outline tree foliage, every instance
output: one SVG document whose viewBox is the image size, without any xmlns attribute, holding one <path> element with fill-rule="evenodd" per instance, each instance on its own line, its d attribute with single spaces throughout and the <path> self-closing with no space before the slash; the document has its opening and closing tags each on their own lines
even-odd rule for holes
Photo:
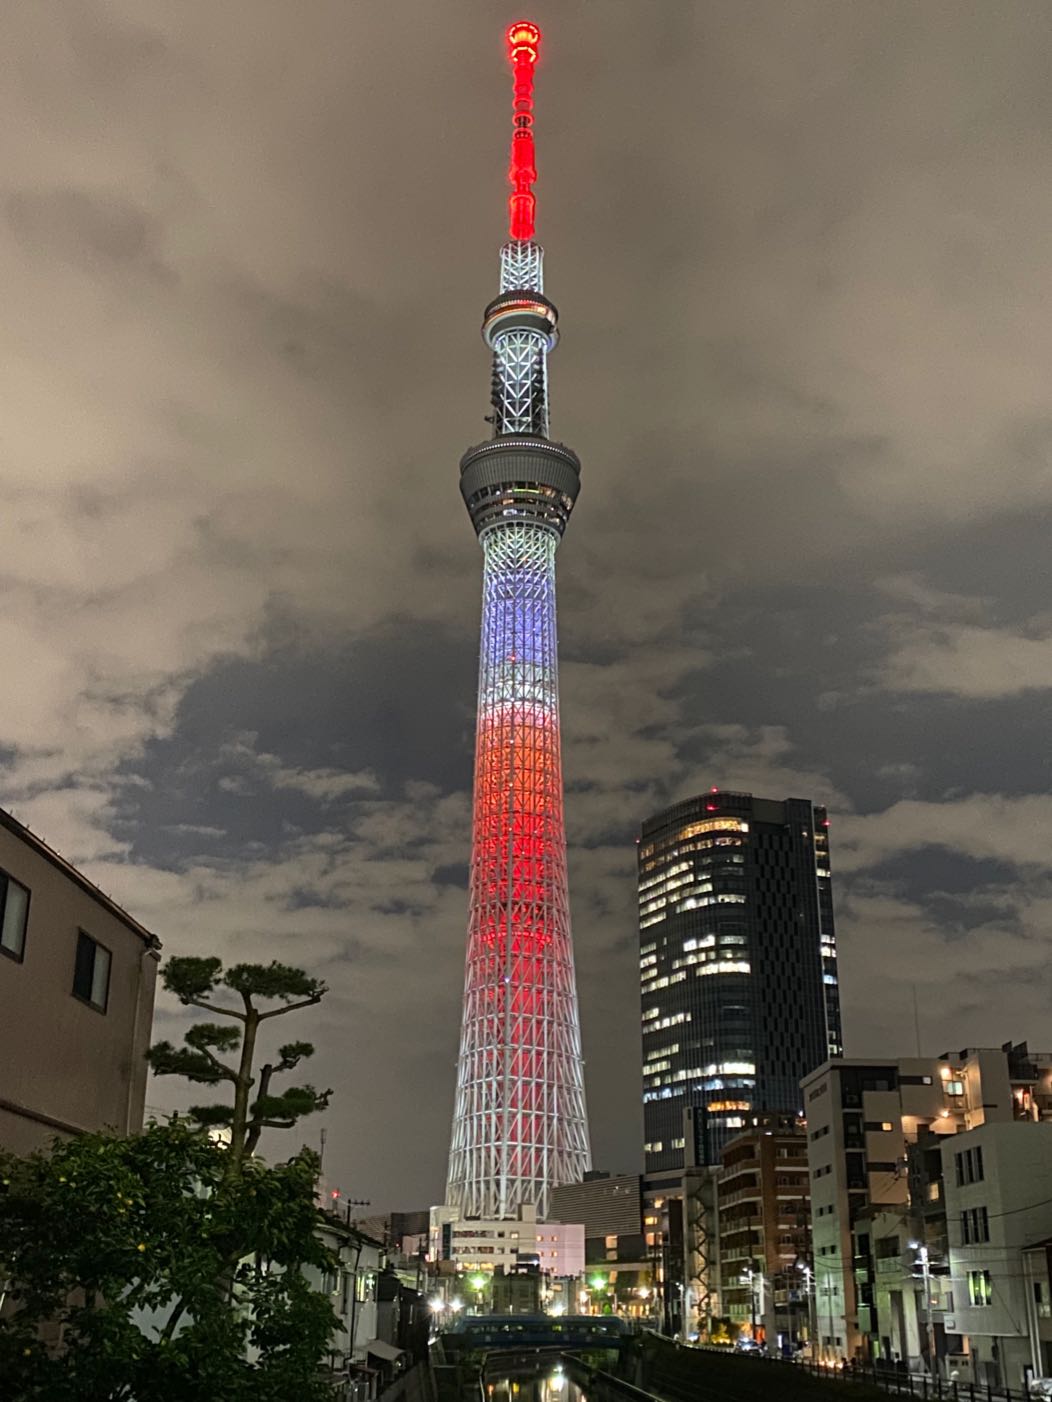
<svg viewBox="0 0 1052 1402">
<path fill-rule="evenodd" d="M 306 1265 L 325 1270 L 333 1260 L 316 1235 L 318 1216 L 314 1201 L 317 1160 L 308 1150 L 274 1167 L 247 1157 L 234 1179 L 229 1172 L 229 1152 L 196 1127 L 174 1119 L 127 1140 L 98 1134 L 65 1141 L 23 1160 L 0 1153 L 0 1276 L 9 1280 L 16 1309 L 0 1322 L 0 1371 L 4 1396 L 34 1402 L 82 1402 L 86 1399 L 181 1402 L 200 1399 L 313 1402 L 329 1395 L 318 1370 L 336 1322 L 327 1297 L 313 1290 L 301 1272 Z M 62 1352 L 48 1351 L 39 1326 L 64 1325 Z"/>
<path fill-rule="evenodd" d="M 330 1092 L 299 1084 L 275 1090 L 271 1083 L 314 1053 L 310 1042 L 289 1041 L 257 1071 L 255 1061 L 261 1023 L 320 1002 L 326 986 L 303 971 L 280 963 L 224 967 L 218 958 L 172 958 L 161 972 L 164 984 L 182 1003 L 213 1015 L 190 1026 L 180 1047 L 161 1041 L 147 1055 L 155 1072 L 210 1086 L 230 1084 L 230 1099 L 194 1108 L 194 1124 L 176 1118 L 128 1140 L 99 1134 L 54 1143 L 53 1149 L 21 1160 L 0 1152 L 0 1289 L 5 1281 L 15 1308 L 0 1320 L 0 1396 L 27 1402 L 161 1402 L 241 1402 L 310 1402 L 330 1395 L 319 1370 L 337 1321 L 327 1297 L 311 1288 L 303 1267 L 325 1270 L 336 1264 L 316 1233 L 321 1218 L 314 1203 L 318 1158 L 306 1150 L 272 1167 L 254 1155 L 264 1128 L 288 1128 L 328 1103 Z M 206 1131 L 214 1125 L 228 1128 L 229 1144 L 217 1143 Z"/>
<path fill-rule="evenodd" d="M 162 971 L 163 985 L 185 1005 L 199 1008 L 233 1021 L 233 1026 L 215 1022 L 197 1022 L 186 1034 L 182 1048 L 164 1040 L 151 1048 L 147 1056 L 156 1075 L 178 1075 L 200 1084 L 231 1083 L 233 1094 L 232 1103 L 195 1106 L 191 1110 L 199 1124 L 230 1129 L 229 1173 L 237 1174 L 244 1159 L 255 1151 L 264 1128 L 292 1128 L 301 1117 L 326 1107 L 332 1091 L 318 1091 L 310 1085 L 288 1087 L 276 1094 L 272 1089 L 273 1076 L 287 1073 L 313 1054 L 314 1047 L 303 1040 L 282 1045 L 276 1062 L 263 1063 L 256 1078 L 254 1063 L 260 1024 L 270 1019 L 319 1003 L 327 990 L 325 984 L 297 968 L 274 961 L 267 965 L 238 964 L 224 971 L 220 959 L 184 957 L 170 959 Z M 240 998 L 240 1006 L 222 1000 L 227 990 Z M 240 1051 L 236 1064 L 221 1060 L 224 1054 Z"/>
</svg>

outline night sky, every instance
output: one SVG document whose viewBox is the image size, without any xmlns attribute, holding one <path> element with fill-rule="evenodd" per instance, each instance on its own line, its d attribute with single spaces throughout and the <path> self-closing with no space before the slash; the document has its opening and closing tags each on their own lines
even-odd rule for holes
<svg viewBox="0 0 1052 1402">
<path fill-rule="evenodd" d="M 501 34 L 518 10 L 494 0 L 9 1 L 4 11 L 0 249 L 4 347 L 0 465 L 0 799 L 181 953 L 300 963 L 329 980 L 331 995 L 291 1033 L 318 1043 L 312 1079 L 334 1088 L 325 1165 L 332 1183 L 380 1208 L 428 1206 L 443 1191 L 462 981 L 481 554 L 456 487 L 459 453 L 487 434 L 489 364 L 477 327 L 497 284 L 511 96 Z M 1047 1 L 894 0 L 846 5 L 840 0 L 543 0 L 528 12 L 546 31 L 538 82 L 539 230 L 564 337 L 552 363 L 553 432 L 582 455 L 582 493 L 559 556 L 563 716 L 571 886 L 594 1155 L 600 1167 L 635 1168 L 640 1146 L 634 832 L 654 808 L 712 785 L 829 803 L 848 1055 L 912 1055 L 915 989 L 924 1053 L 1023 1038 L 1048 1049 L 1052 928 L 1048 720 L 1052 643 L 1047 543 L 1052 505 L 1052 40 Z M 161 998 L 156 1034 L 176 1037 L 183 1019 Z M 149 1088 L 154 1107 L 184 1103 L 164 1080 Z M 317 1142 L 320 1118 L 280 1143 Z"/>
</svg>

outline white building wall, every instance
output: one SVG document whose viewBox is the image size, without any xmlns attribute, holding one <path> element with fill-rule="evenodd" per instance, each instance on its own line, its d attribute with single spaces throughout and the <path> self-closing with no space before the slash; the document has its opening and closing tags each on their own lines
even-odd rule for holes
<svg viewBox="0 0 1052 1402">
<path fill-rule="evenodd" d="M 1031 1313 L 1023 1247 L 1052 1235 L 1052 1123 L 990 1122 L 953 1138 L 942 1146 L 953 1303 L 953 1312 L 946 1321 L 947 1330 L 968 1336 L 975 1381 L 1021 1386 L 1027 1364 L 1039 1374 L 1043 1363 L 1030 1327 Z M 962 1223 L 962 1214 L 985 1209 L 986 1218 L 978 1234 L 989 1238 L 973 1242 L 974 1219 Z M 975 1149 L 982 1153 L 981 1177 L 975 1178 Z M 963 1172 L 958 1173 L 958 1159 L 972 1150 L 971 1160 L 961 1159 Z"/>
<path fill-rule="evenodd" d="M 443 1205 L 431 1208 L 430 1258 L 434 1261 L 442 1259 L 443 1228 L 448 1224 L 451 1230 L 451 1259 L 464 1269 L 507 1270 L 516 1265 L 521 1255 L 539 1256 L 541 1271 L 555 1277 L 579 1276 L 585 1268 L 584 1224 L 538 1222 L 533 1209 L 524 1207 L 518 1219 L 486 1219 L 462 1218 L 455 1207 Z"/>
</svg>

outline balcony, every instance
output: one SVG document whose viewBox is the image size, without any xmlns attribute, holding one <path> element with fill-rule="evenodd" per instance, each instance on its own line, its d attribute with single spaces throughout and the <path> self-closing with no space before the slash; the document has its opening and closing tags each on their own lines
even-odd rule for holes
<svg viewBox="0 0 1052 1402">
<path fill-rule="evenodd" d="M 752 1258 L 762 1254 L 762 1244 L 757 1242 L 749 1246 L 741 1246 L 732 1248 L 722 1249 L 720 1255 L 722 1267 L 726 1267 L 736 1262 L 748 1263 Z"/>
<path fill-rule="evenodd" d="M 878 1258 L 875 1263 L 877 1277 L 912 1275 L 912 1267 L 904 1265 L 902 1257 L 896 1255 L 891 1257 Z"/>
<path fill-rule="evenodd" d="M 750 1186 L 724 1195 L 721 1191 L 720 1200 L 722 1206 L 729 1206 L 742 1201 L 759 1201 L 762 1197 L 762 1192 L 759 1186 Z"/>
<path fill-rule="evenodd" d="M 762 1228 L 764 1220 L 762 1215 L 751 1213 L 746 1215 L 738 1216 L 731 1218 L 724 1215 L 721 1219 L 720 1226 L 720 1238 L 729 1238 L 741 1232 L 748 1231 L 753 1228 Z"/>
</svg>

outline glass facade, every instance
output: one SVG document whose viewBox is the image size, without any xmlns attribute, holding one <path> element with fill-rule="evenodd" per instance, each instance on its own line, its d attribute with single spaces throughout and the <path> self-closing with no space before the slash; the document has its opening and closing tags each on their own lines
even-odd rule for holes
<svg viewBox="0 0 1052 1402">
<path fill-rule="evenodd" d="M 799 1080 L 828 1057 L 842 1054 L 828 830 L 826 811 L 806 800 L 775 801 L 715 791 L 672 807 L 644 822 L 639 843 L 638 868 L 644 1119 L 647 1173 L 690 1163 L 717 1163 L 724 1143 L 751 1123 L 754 1114 L 795 1114 L 802 1108 Z"/>
</svg>

